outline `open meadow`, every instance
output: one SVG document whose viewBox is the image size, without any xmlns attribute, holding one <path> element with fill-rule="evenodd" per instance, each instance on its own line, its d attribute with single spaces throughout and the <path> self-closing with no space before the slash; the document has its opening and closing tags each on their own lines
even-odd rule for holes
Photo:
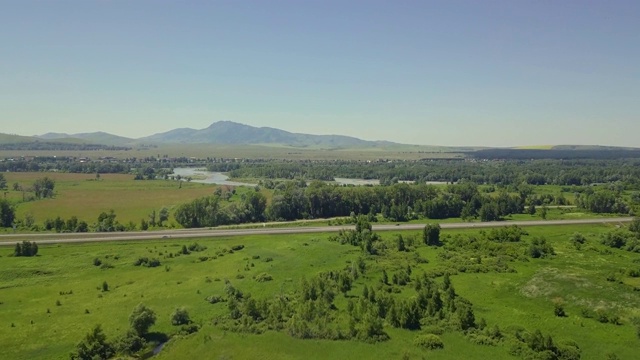
<svg viewBox="0 0 640 360">
<path fill-rule="evenodd" d="M 26 188 L 30 187 L 36 179 L 47 177 L 55 181 L 55 192 L 54 197 L 23 202 L 23 191 L 7 190 L 7 199 L 17 204 L 17 216 L 22 219 L 28 213 L 34 216 L 36 224 L 41 224 L 46 219 L 53 219 L 58 216 L 64 219 L 74 216 L 90 224 L 96 221 L 100 213 L 114 210 L 119 222 L 125 224 L 131 221 L 139 225 L 140 219 L 146 219 L 152 211 L 158 212 L 163 206 L 170 210 L 174 207 L 197 198 L 212 195 L 216 189 L 216 185 L 188 182 L 180 182 L 168 180 L 134 180 L 134 175 L 124 174 L 101 174 L 98 180 L 95 174 L 58 173 L 54 172 L 38 173 L 9 172 L 4 175 L 10 188 L 15 182 Z M 238 198 L 248 188 L 238 187 L 237 194 L 231 201 Z M 176 226 L 175 222 L 170 218 L 169 225 Z M 32 196 L 28 191 L 25 196 Z"/>
<path fill-rule="evenodd" d="M 239 359 L 250 358 L 283 359 L 365 358 L 370 359 L 500 359 L 521 358 L 525 355 L 514 350 L 523 346 L 519 338 L 529 339 L 536 330 L 551 336 L 558 348 L 576 345 L 583 359 L 603 359 L 614 354 L 620 359 L 635 359 L 640 342 L 633 320 L 640 315 L 640 278 L 629 270 L 640 269 L 640 257 L 637 253 L 606 247 L 600 243 L 600 236 L 617 229 L 612 224 L 526 228 L 518 241 L 506 243 L 492 240 L 497 232 L 490 230 L 443 230 L 440 236 L 443 246 L 428 246 L 423 243 L 422 232 L 383 232 L 375 243 L 376 254 L 365 253 L 361 247 L 342 243 L 331 234 L 272 235 L 212 239 L 42 245 L 36 257 L 12 257 L 12 248 L 0 248 L 0 341 L 5 359 L 67 359 L 77 344 L 94 325 L 101 324 L 109 341 L 124 334 L 129 326 L 128 316 L 137 304 L 143 303 L 156 312 L 158 318 L 150 334 L 166 334 L 172 338 L 157 355 L 157 359 Z M 285 297 L 295 304 L 306 281 L 313 284 L 318 275 L 355 269 L 360 268 L 349 289 L 337 291 L 330 311 L 331 325 L 348 334 L 350 326 L 347 308 L 364 306 L 363 293 L 376 291 L 378 304 L 389 297 L 400 303 L 421 297 L 415 290 L 424 272 L 436 285 L 443 297 L 454 288 L 458 299 L 465 299 L 472 304 L 475 326 L 462 331 L 456 327 L 457 315 L 448 316 L 445 310 L 440 321 L 424 317 L 418 327 L 411 330 L 391 325 L 393 318 L 382 318 L 381 326 L 386 337 L 373 341 L 360 338 L 332 340 L 313 337 L 301 340 L 289 326 L 274 331 L 257 323 L 247 327 L 230 319 L 231 299 L 221 299 L 230 291 L 226 281 L 243 293 L 236 301 L 243 306 L 254 299 L 259 303 Z M 177 307 L 184 307 L 200 330 L 190 335 L 178 335 L 179 327 L 171 325 L 170 316 Z M 528 255 L 535 238 L 544 237 L 556 254 L 534 258 Z M 416 345 L 416 337 L 430 333 L 441 339 L 444 348 L 431 350 Z M 133 266 L 144 257 L 160 260 L 156 267 Z M 579 245 L 569 239 L 577 232 L 585 238 Z M 446 287 L 444 273 L 450 273 L 451 290 Z M 497 325 L 502 335 L 487 335 Z M 553 314 L 558 305 L 563 309 L 563 315 Z M 183 244 L 193 249 L 186 255 Z M 366 319 L 354 324 L 357 330 Z M 399 235 L 404 239 L 400 248 Z"/>
<path fill-rule="evenodd" d="M 465 157 L 465 152 L 472 149 L 430 146 L 408 145 L 400 145 L 376 148 L 339 148 L 333 149 L 306 147 L 297 147 L 273 144 L 259 145 L 192 144 L 159 144 L 152 146 L 135 147 L 129 150 L 100 150 L 88 151 L 66 150 L 0 150 L 0 158 L 14 158 L 36 156 L 52 156 L 89 157 L 94 159 L 101 157 L 112 157 L 120 159 L 131 158 L 160 157 L 164 156 L 206 158 L 210 157 L 223 158 L 274 159 L 305 160 L 367 160 L 384 159 L 405 160 L 430 159 L 459 159 Z"/>
</svg>

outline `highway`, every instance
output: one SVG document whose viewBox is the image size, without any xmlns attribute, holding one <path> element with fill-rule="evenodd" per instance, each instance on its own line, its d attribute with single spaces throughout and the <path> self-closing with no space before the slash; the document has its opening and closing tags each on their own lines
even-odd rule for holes
<svg viewBox="0 0 640 360">
<path fill-rule="evenodd" d="M 355 229 L 351 226 L 320 226 L 272 228 L 268 227 L 248 228 L 210 228 L 167 230 L 144 232 L 79 233 L 51 233 L 17 234 L 0 235 L 0 246 L 14 246 L 16 242 L 26 240 L 43 244 L 78 243 L 113 241 L 133 241 L 163 239 L 179 239 L 213 237 L 224 237 L 254 235 L 277 235 L 337 232 L 343 229 Z M 565 220 L 508 221 L 494 222 L 477 222 L 443 223 L 439 225 L 443 229 L 486 228 L 516 225 L 521 226 L 547 226 L 593 224 L 618 224 L 631 221 L 632 217 Z M 402 224 L 373 225 L 373 231 L 379 231 L 421 230 L 426 224 Z"/>
</svg>

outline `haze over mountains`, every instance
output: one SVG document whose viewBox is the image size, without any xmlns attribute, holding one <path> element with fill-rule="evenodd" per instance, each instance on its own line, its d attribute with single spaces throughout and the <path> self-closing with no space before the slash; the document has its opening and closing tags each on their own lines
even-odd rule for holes
<svg viewBox="0 0 640 360">
<path fill-rule="evenodd" d="M 489 149 L 499 150 L 501 155 L 507 150 L 510 158 L 515 150 L 522 159 L 547 157 L 551 154 L 545 150 L 554 150 L 554 155 L 563 158 L 570 152 L 579 151 L 584 156 L 591 156 L 586 153 L 607 151 L 609 156 L 623 156 L 628 153 L 618 155 L 610 150 L 632 151 L 635 158 L 640 152 L 639 148 L 591 145 L 563 145 L 536 147 L 515 148 L 455 147 L 401 144 L 387 141 L 368 141 L 349 136 L 337 135 L 315 135 L 290 132 L 270 127 L 256 127 L 229 121 L 218 121 L 203 129 L 180 128 L 136 139 L 114 135 L 104 132 L 81 133 L 71 134 L 52 132 L 33 137 L 4 134 L 0 133 L 0 148 L 5 150 L 14 149 L 33 150 L 60 149 L 59 144 L 65 144 L 62 148 L 77 149 L 95 146 L 114 147 L 123 149 L 168 144 L 178 144 L 193 145 L 202 144 L 225 145 L 254 145 L 279 146 L 314 149 L 372 149 L 409 151 L 444 152 L 476 151 L 480 154 L 486 154 Z"/>
<path fill-rule="evenodd" d="M 316 135 L 295 133 L 268 127 L 255 127 L 230 121 L 218 121 L 204 129 L 181 128 L 136 139 L 118 136 L 102 132 L 73 134 L 57 133 L 48 133 L 36 137 L 43 140 L 56 141 L 75 139 L 80 139 L 88 142 L 116 146 L 123 146 L 139 144 L 160 144 L 164 143 L 185 144 L 216 144 L 239 145 L 264 144 L 293 146 L 298 147 L 337 148 L 377 147 L 401 144 L 384 141 L 367 141 L 352 137 L 340 135 Z"/>
</svg>

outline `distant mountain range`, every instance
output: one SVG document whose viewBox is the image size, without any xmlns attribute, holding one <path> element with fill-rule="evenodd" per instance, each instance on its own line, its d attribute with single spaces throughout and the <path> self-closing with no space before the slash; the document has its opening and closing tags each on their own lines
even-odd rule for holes
<svg viewBox="0 0 640 360">
<path fill-rule="evenodd" d="M 186 128 L 176 129 L 168 132 L 162 133 L 139 139 L 137 141 L 156 143 L 204 143 L 238 145 L 261 144 L 275 144 L 299 147 L 338 148 L 371 147 L 378 147 L 398 144 L 385 141 L 366 141 L 353 137 L 338 135 L 316 135 L 293 133 L 278 129 L 267 127 L 255 127 L 228 121 L 218 121 L 204 129 L 198 130 Z"/>
<path fill-rule="evenodd" d="M 364 148 L 402 145 L 386 141 L 367 141 L 353 137 L 338 135 L 316 135 L 293 133 L 278 129 L 267 127 L 255 127 L 230 121 L 218 121 L 204 129 L 181 128 L 136 139 L 122 137 L 102 132 L 73 134 L 57 133 L 47 133 L 36 138 L 51 141 L 57 141 L 73 139 L 78 139 L 93 143 L 114 146 L 129 146 L 139 144 L 161 144 L 165 143 L 196 144 L 254 145 L 279 145 L 297 147 L 332 148 Z"/>
<path fill-rule="evenodd" d="M 125 146 L 133 144 L 136 140 L 135 139 L 118 136 L 103 132 L 86 133 L 70 134 L 50 132 L 36 137 L 36 138 L 51 141 L 68 141 L 72 139 L 82 140 L 83 142 L 113 146 Z"/>
<path fill-rule="evenodd" d="M 638 153 L 640 149 L 608 146 L 586 145 L 565 145 L 537 147 L 509 148 L 498 148 L 496 152 L 486 152 L 491 148 L 471 147 L 452 147 L 412 145 L 402 144 L 386 141 L 368 141 L 349 136 L 337 135 L 315 135 L 290 132 L 270 127 L 255 127 L 230 121 L 218 121 L 203 129 L 181 128 L 136 139 L 119 136 L 103 132 L 69 134 L 52 132 L 37 136 L 30 137 L 4 134 L 0 133 L 0 148 L 5 150 L 35 148 L 33 149 L 61 148 L 54 144 L 66 144 L 70 149 L 75 147 L 89 145 L 100 145 L 104 147 L 119 148 L 133 148 L 143 146 L 169 144 L 210 144 L 233 145 L 260 145 L 323 149 L 369 149 L 373 148 L 418 151 L 454 152 L 482 150 L 477 153 L 488 156 L 500 156 L 507 154 L 528 157 L 549 156 L 546 150 L 561 151 L 600 151 L 623 150 Z"/>
</svg>

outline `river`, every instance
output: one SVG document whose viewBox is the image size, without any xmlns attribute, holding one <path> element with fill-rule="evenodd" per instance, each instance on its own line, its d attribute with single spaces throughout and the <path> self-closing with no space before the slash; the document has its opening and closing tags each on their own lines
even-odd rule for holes
<svg viewBox="0 0 640 360">
<path fill-rule="evenodd" d="M 223 185 L 236 186 L 256 186 L 256 184 L 237 182 L 228 180 L 229 177 L 223 173 L 219 172 L 212 172 L 199 168 L 175 168 L 173 174 L 175 176 L 180 175 L 180 177 L 184 179 L 191 177 L 193 182 L 199 183 Z M 366 179 L 344 178 L 340 178 L 336 177 L 334 183 L 341 185 L 354 185 L 358 186 L 375 185 L 379 185 L 380 181 L 376 179 Z M 448 183 L 444 182 L 430 181 L 427 184 L 439 185 Z M 414 183 L 411 181 L 402 181 L 408 183 Z"/>
<path fill-rule="evenodd" d="M 191 182 L 210 184 L 224 185 L 233 186 L 249 186 L 253 187 L 257 185 L 255 184 L 246 183 L 231 181 L 228 180 L 228 176 L 222 173 L 218 172 L 211 172 L 204 169 L 192 168 L 174 168 L 173 176 L 179 176 L 183 179 L 190 177 L 192 178 Z"/>
</svg>

